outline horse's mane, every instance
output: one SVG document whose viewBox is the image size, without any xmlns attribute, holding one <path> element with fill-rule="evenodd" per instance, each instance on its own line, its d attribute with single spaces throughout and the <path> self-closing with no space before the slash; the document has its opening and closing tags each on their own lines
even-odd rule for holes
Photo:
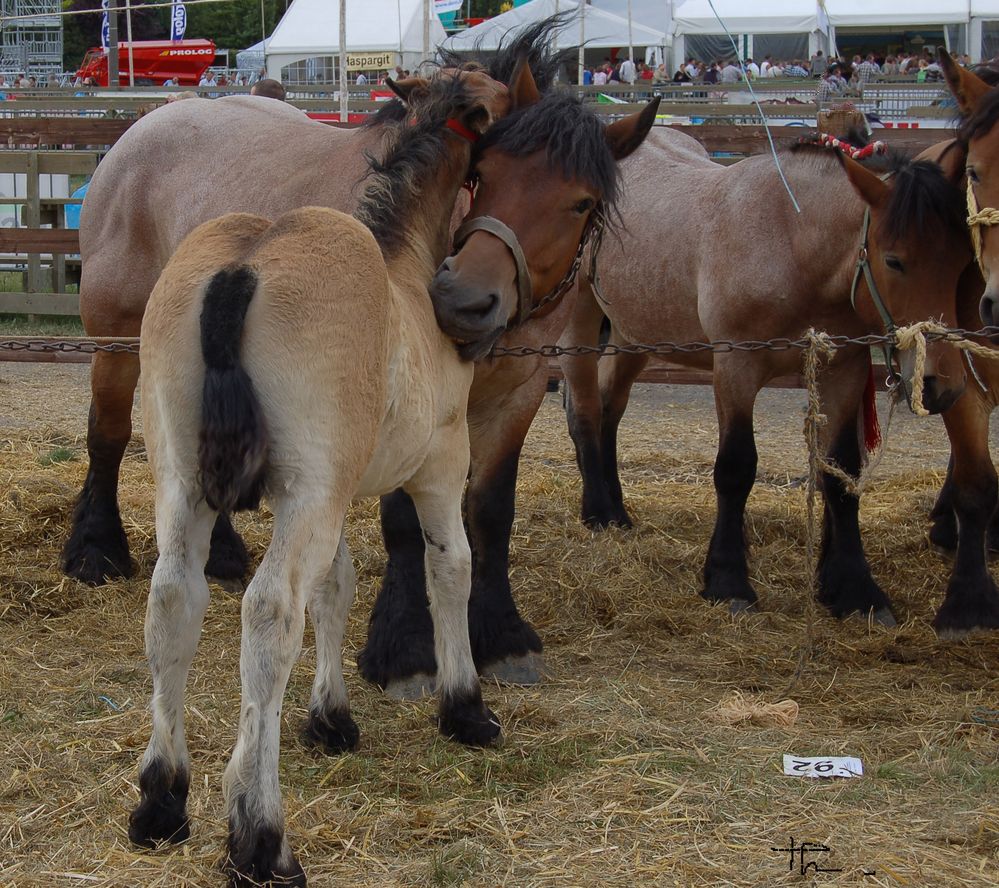
<svg viewBox="0 0 999 888">
<path fill-rule="evenodd" d="M 966 233 L 965 217 L 966 211 L 963 194 L 935 162 L 924 160 L 913 160 L 893 149 L 886 153 L 862 161 L 863 165 L 889 178 L 891 186 L 887 203 L 879 217 L 875 234 L 882 243 L 893 244 L 911 236 L 929 240 Z M 790 148 L 791 155 L 806 154 L 838 159 L 838 152 L 834 149 L 810 141 L 802 141 Z M 852 132 L 848 138 L 855 147 L 863 147 L 866 142 L 865 136 Z"/>
<path fill-rule="evenodd" d="M 461 77 L 437 76 L 428 81 L 428 94 L 410 109 L 410 125 L 394 127 L 380 159 L 368 154 L 369 168 L 362 181 L 367 184 L 353 215 L 370 229 L 385 255 L 393 255 L 405 243 L 407 234 L 405 221 L 420 199 L 422 181 L 428 171 L 438 166 L 446 151 L 446 120 L 459 116 L 472 105 L 473 99 Z"/>
<path fill-rule="evenodd" d="M 539 90 L 544 93 L 552 87 L 560 67 L 570 61 L 576 50 L 557 50 L 554 43 L 557 33 L 571 23 L 578 14 L 575 10 L 568 10 L 539 21 L 520 30 L 507 43 L 508 33 L 495 51 L 484 51 L 477 44 L 471 52 L 459 53 L 446 47 L 437 47 L 438 61 L 433 64 L 435 68 L 445 67 L 466 70 L 482 70 L 499 83 L 509 84 L 519 61 L 526 59 Z M 406 106 L 401 100 L 395 99 L 385 103 L 363 124 L 370 127 L 400 122 L 406 118 Z"/>
<path fill-rule="evenodd" d="M 477 153 L 492 147 L 517 158 L 545 149 L 552 168 L 559 168 L 566 179 L 582 179 L 602 193 L 605 204 L 612 209 L 617 197 L 617 167 L 604 133 L 604 126 L 593 112 L 575 96 L 563 91 L 553 91 L 543 96 L 539 102 L 513 112 L 492 126 L 477 145 Z"/>
</svg>

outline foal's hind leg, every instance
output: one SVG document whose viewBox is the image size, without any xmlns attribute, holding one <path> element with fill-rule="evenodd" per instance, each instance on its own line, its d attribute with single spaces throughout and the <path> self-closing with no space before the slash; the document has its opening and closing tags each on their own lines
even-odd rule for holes
<svg viewBox="0 0 999 888">
<path fill-rule="evenodd" d="M 286 840 L 279 777 L 280 726 L 283 699 L 290 671 L 301 650 L 306 602 L 329 572 L 329 555 L 339 540 L 347 502 L 323 502 L 315 496 L 308 500 L 291 490 L 273 498 L 274 534 L 270 547 L 243 597 L 240 668 L 242 691 L 239 733 L 234 752 L 225 772 L 224 785 L 229 824 L 228 860 L 225 865 L 234 886 L 244 888 L 268 881 L 304 887 L 306 879 Z"/>
<path fill-rule="evenodd" d="M 439 703 L 439 728 L 442 735 L 472 746 L 485 746 L 500 734 L 500 726 L 495 716 L 482 702 L 481 689 L 472 656 L 468 628 L 468 605 L 471 582 L 471 554 L 462 522 L 461 494 L 468 468 L 468 432 L 463 422 L 457 427 L 439 431 L 435 451 L 406 486 L 418 513 L 426 545 L 426 575 L 431 614 L 433 620 Z"/>
<path fill-rule="evenodd" d="M 321 748 L 328 753 L 335 754 L 355 749 L 359 739 L 359 731 L 350 714 L 347 690 L 344 680 L 342 664 L 342 646 L 347 616 L 355 594 L 356 576 L 345 538 L 342 533 L 334 564 L 325 579 L 310 595 L 308 609 L 314 626 L 317 658 L 317 667 L 304 734 L 305 743 Z"/>
<path fill-rule="evenodd" d="M 716 354 L 713 383 L 719 426 L 719 445 L 713 473 L 717 499 L 717 514 L 705 564 L 703 597 L 716 601 L 728 600 L 733 614 L 751 608 L 758 599 L 749 581 L 744 523 L 745 505 L 755 480 L 758 459 L 753 426 L 753 409 L 758 392 L 765 379 L 765 370 L 759 357 L 746 353 Z"/>
<path fill-rule="evenodd" d="M 153 680 L 152 735 L 140 765 L 141 802 L 129 817 L 129 837 L 134 843 L 149 847 L 162 840 L 180 842 L 190 835 L 186 804 L 189 784 L 189 761 L 184 732 L 184 694 L 189 667 L 194 656 L 210 594 L 203 570 L 208 555 L 209 535 L 214 513 L 201 501 L 194 501 L 183 485 L 161 479 L 157 495 L 157 537 L 160 553 L 152 576 L 145 625 L 146 652 Z"/>
<path fill-rule="evenodd" d="M 952 448 L 953 507 L 959 526 L 957 553 L 945 599 L 934 620 L 934 625 L 941 637 L 956 638 L 976 630 L 999 628 L 999 593 L 989 571 L 986 550 L 986 534 L 997 503 L 997 476 L 988 448 L 989 417 L 993 407 L 977 389 L 970 387 L 943 416 Z"/>
<path fill-rule="evenodd" d="M 875 621 L 887 626 L 895 625 L 888 598 L 873 579 L 862 543 L 859 525 L 859 497 L 847 491 L 842 481 L 824 472 L 820 479 L 825 502 L 822 545 L 818 569 L 819 600 L 838 618 L 855 613 L 865 616 L 872 614 Z M 829 442 L 826 451 L 827 459 L 850 475 L 858 475 L 862 465 L 860 437 L 858 423 L 863 394 L 869 372 L 869 358 L 866 350 L 860 352 L 840 352 L 830 366 L 822 370 L 819 377 L 819 388 L 822 410 L 827 419 L 823 437 Z"/>
</svg>

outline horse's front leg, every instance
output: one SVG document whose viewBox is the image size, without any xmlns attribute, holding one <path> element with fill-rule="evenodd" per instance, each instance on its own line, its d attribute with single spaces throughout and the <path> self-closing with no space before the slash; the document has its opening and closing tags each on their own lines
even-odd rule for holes
<svg viewBox="0 0 999 888">
<path fill-rule="evenodd" d="M 730 610 L 735 613 L 751 609 L 757 601 L 757 596 L 749 581 L 744 522 L 745 506 L 755 480 L 758 459 L 753 422 L 755 399 L 768 374 L 758 353 L 734 353 L 715 355 L 713 383 L 719 427 L 719 444 L 713 475 L 717 501 L 716 519 L 704 567 L 704 587 L 700 595 L 711 601 L 728 601 Z"/>
<path fill-rule="evenodd" d="M 304 886 L 306 878 L 287 841 L 279 778 L 280 727 L 283 699 L 290 672 L 301 650 L 306 603 L 326 577 L 330 568 L 329 554 L 339 541 L 348 499 L 324 498 L 320 492 L 295 490 L 273 496 L 274 534 L 270 547 L 243 597 L 240 667 L 242 694 L 238 739 L 223 780 L 229 826 L 227 869 L 233 885 L 242 888 L 263 883 Z"/>
<path fill-rule="evenodd" d="M 428 607 L 425 571 L 425 547 L 419 519 L 411 497 L 400 489 L 381 498 L 380 507 L 382 535 L 388 558 L 381 587 L 370 616 L 367 640 L 357 659 L 360 674 L 368 681 L 380 687 L 395 699 L 416 699 L 432 692 L 437 665 L 434 653 L 433 626 Z"/>
<path fill-rule="evenodd" d="M 129 819 L 129 838 L 136 844 L 150 848 L 158 841 L 180 842 L 188 838 L 190 829 L 186 809 L 190 769 L 184 731 L 184 695 L 189 668 L 196 650 L 210 593 L 203 571 L 208 554 L 209 534 L 214 515 L 203 502 L 192 502 L 183 485 L 162 480 L 157 489 L 157 537 L 160 553 L 151 581 L 145 625 L 146 652 L 153 680 L 152 735 L 140 765 L 141 800 Z"/>
<path fill-rule="evenodd" d="M 498 737 L 500 726 L 496 716 L 483 704 L 479 680 L 472 657 L 468 624 L 468 603 L 471 585 L 472 562 L 461 514 L 461 499 L 468 466 L 468 433 L 465 422 L 438 432 L 433 451 L 419 471 L 406 485 L 419 516 L 425 542 L 427 586 L 433 623 L 437 676 L 436 688 L 439 701 L 439 729 L 443 735 L 468 745 L 485 746 Z"/>
<path fill-rule="evenodd" d="M 519 613 L 510 586 L 509 552 L 515 511 L 516 485 L 520 454 L 527 434 L 545 394 L 546 380 L 543 360 L 531 368 L 510 368 L 522 374 L 520 385 L 506 386 L 502 397 L 470 403 L 471 471 L 465 499 L 465 516 L 473 557 L 472 585 L 469 609 L 469 622 L 473 656 L 481 676 L 509 683 L 525 685 L 540 682 L 543 673 L 542 644 L 535 630 Z M 518 357 L 507 361 L 524 361 Z"/>
<path fill-rule="evenodd" d="M 952 449 L 951 467 L 952 505 L 958 524 L 957 552 L 945 599 L 934 619 L 934 625 L 941 637 L 958 638 L 976 630 L 999 628 L 999 593 L 987 567 L 986 534 L 997 504 L 997 478 L 988 447 L 989 418 L 993 406 L 976 387 L 971 386 L 943 416 Z"/>
<path fill-rule="evenodd" d="M 889 600 L 873 578 L 863 547 L 859 525 L 859 496 L 848 491 L 842 480 L 823 472 L 820 479 L 825 504 L 821 553 L 818 568 L 818 598 L 838 619 L 857 612 L 864 617 L 872 613 L 875 621 L 887 626 L 895 626 Z M 861 439 L 858 425 L 864 391 L 870 371 L 869 353 L 865 350 L 841 351 L 829 366 L 821 369 L 818 382 L 821 408 L 827 419 L 823 431 L 826 459 L 851 476 L 857 476 L 862 466 Z"/>
</svg>

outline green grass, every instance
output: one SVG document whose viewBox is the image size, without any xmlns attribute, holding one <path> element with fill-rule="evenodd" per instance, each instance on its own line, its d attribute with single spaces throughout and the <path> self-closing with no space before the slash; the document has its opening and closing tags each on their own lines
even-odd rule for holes
<svg viewBox="0 0 999 888">
<path fill-rule="evenodd" d="M 60 463 L 72 461 L 77 458 L 77 454 L 75 450 L 65 447 L 55 447 L 47 453 L 39 457 L 40 464 L 44 466 L 49 466 Z"/>
<path fill-rule="evenodd" d="M 20 336 L 24 335 L 55 336 L 81 336 L 86 335 L 81 321 L 78 317 L 42 317 L 31 319 L 27 316 L 22 315 L 0 314 L 0 335 Z"/>
</svg>

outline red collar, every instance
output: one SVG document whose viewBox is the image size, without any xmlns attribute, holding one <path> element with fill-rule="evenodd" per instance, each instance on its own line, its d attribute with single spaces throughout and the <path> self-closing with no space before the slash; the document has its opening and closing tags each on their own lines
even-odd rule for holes
<svg viewBox="0 0 999 888">
<path fill-rule="evenodd" d="M 451 118 L 446 121 L 446 127 L 470 143 L 475 144 L 479 139 L 479 134 L 471 130 L 458 120 L 454 118 Z"/>
</svg>

